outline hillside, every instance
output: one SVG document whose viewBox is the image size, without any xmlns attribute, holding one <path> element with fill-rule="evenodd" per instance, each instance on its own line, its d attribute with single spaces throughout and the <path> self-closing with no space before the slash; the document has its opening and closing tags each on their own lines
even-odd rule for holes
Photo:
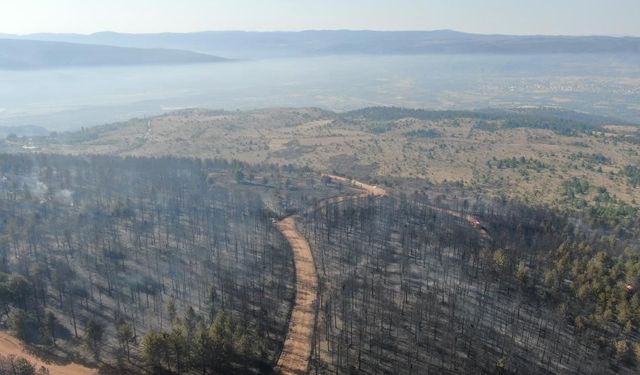
<svg viewBox="0 0 640 375">
<path fill-rule="evenodd" d="M 138 65 L 185 64 L 227 61 L 223 58 L 187 51 L 164 49 L 128 48 L 59 42 L 24 40 L 8 39 L 0 39 L 0 69 L 29 69 L 56 68 L 80 66 L 105 66 Z"/>
<path fill-rule="evenodd" d="M 640 162 L 640 132 L 636 126 L 614 124 L 616 120 L 551 109 L 500 111 L 428 111 L 378 107 L 344 113 L 335 113 L 318 109 L 271 109 L 241 112 L 186 110 L 145 120 L 135 120 L 32 141 L 34 145 L 52 152 L 150 156 L 173 155 L 189 157 L 221 157 L 249 162 L 263 162 L 308 166 L 323 171 L 334 171 L 374 179 L 411 178 L 432 183 L 454 182 L 498 196 L 514 197 L 533 203 L 544 203 L 571 209 L 594 210 L 600 215 L 622 217 L 614 213 L 636 206 L 639 189 L 637 166 Z M 20 141 L 4 144 L 7 149 L 20 147 Z"/>
<path fill-rule="evenodd" d="M 459 54 L 463 53 L 510 54 L 524 54 L 589 53 L 593 54 L 608 53 L 640 53 L 640 38 L 627 37 L 623 38 L 600 36 L 543 36 L 487 35 L 463 33 L 449 30 L 423 31 L 367 31 L 331 30 L 319 31 L 312 30 L 299 32 L 263 32 L 213 31 L 190 33 L 129 34 L 109 32 L 101 32 L 88 35 L 74 34 L 35 34 L 23 36 L 24 38 L 41 40 L 99 44 L 127 47 L 145 47 L 183 49 L 239 58 L 249 58 L 340 54 Z"/>
<path fill-rule="evenodd" d="M 433 111 L 375 106 L 341 114 L 313 108 L 236 111 L 183 110 L 163 116 L 36 138 L 11 138 L 0 149 L 19 154 L 0 154 L 0 206 L 5 218 L 0 234 L 0 295 L 6 308 L 0 312 L 0 327 L 58 364 L 73 363 L 116 373 L 270 373 L 274 367 L 286 374 L 311 373 L 474 373 L 530 374 L 549 373 L 630 374 L 637 372 L 640 350 L 638 343 L 640 266 L 638 247 L 638 127 L 629 124 L 613 125 L 617 120 L 549 108 L 471 111 Z M 80 154 L 76 156 L 46 154 L 41 151 Z M 366 177 L 360 182 L 341 175 Z"/>
<path fill-rule="evenodd" d="M 221 160 L 118 158 L 99 156 L 86 158 L 55 155 L 0 155 L 0 217 L 5 219 L 0 231 L 0 349 L 5 354 L 20 353 L 19 345 L 27 345 L 31 361 L 47 358 L 53 374 L 87 374 L 85 367 L 117 368 L 110 373 L 160 373 L 163 366 L 182 374 L 197 368 L 199 372 L 245 374 L 268 373 L 279 356 L 288 324 L 294 294 L 293 252 L 271 219 L 291 210 L 308 207 L 314 199 L 340 194 L 334 186 L 320 185 L 320 176 L 300 170 L 265 165 L 253 166 Z M 177 350 L 175 356 L 154 355 L 164 341 Z M 198 344 L 210 357 L 205 363 L 202 353 L 196 359 L 187 360 Z M 58 370 L 72 361 L 81 372 L 62 372 Z M 6 330 L 22 342 L 5 338 Z M 7 361 L 0 355 L 1 374 Z"/>
</svg>

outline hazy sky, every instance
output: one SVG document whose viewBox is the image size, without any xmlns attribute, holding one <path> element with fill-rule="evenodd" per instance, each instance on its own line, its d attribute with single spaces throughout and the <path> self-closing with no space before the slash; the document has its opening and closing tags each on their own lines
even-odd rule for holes
<svg viewBox="0 0 640 375">
<path fill-rule="evenodd" d="M 180 32 L 210 30 L 261 30 L 348 29 L 410 30 L 452 29 L 462 31 L 484 33 L 527 34 L 579 34 L 640 35 L 640 0 L 0 0 L 0 33 L 68 32 L 87 33 L 107 30 L 125 32 L 156 32 L 169 31 Z"/>
</svg>

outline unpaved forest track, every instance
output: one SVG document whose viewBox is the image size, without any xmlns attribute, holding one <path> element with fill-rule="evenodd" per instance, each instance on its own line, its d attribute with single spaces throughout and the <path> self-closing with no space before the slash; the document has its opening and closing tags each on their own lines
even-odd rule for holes
<svg viewBox="0 0 640 375">
<path fill-rule="evenodd" d="M 371 185 L 357 180 L 335 175 L 329 174 L 322 174 L 322 176 L 325 176 L 337 181 L 346 182 L 350 184 L 355 187 L 360 189 L 371 195 L 378 196 L 383 196 L 387 195 L 386 190 L 382 188 L 375 185 Z"/>
<path fill-rule="evenodd" d="M 450 209 L 438 207 L 433 205 L 426 205 L 434 210 L 456 217 L 462 218 L 478 231 L 483 238 L 491 239 L 491 238 L 488 232 L 478 219 L 473 215 Z M 348 183 L 366 192 L 367 195 L 382 196 L 386 196 L 387 194 L 386 190 L 377 186 L 368 184 L 354 179 L 328 174 L 321 174 L 335 180 Z"/>
<path fill-rule="evenodd" d="M 294 263 L 296 279 L 296 295 L 283 348 L 275 368 L 276 373 L 286 375 L 307 374 L 311 356 L 317 311 L 318 285 L 318 277 L 312 252 L 308 242 L 296 227 L 295 216 L 290 216 L 278 221 L 277 227 L 291 245 L 294 255 Z M 335 180 L 347 182 L 364 191 L 364 194 L 348 195 L 339 196 L 327 199 L 311 208 L 310 211 L 330 204 L 369 195 L 382 196 L 387 194 L 384 189 L 357 181 L 338 176 L 322 174 Z"/>
<path fill-rule="evenodd" d="M 307 374 L 311 356 L 317 311 L 318 287 L 318 277 L 312 252 L 308 242 L 296 227 L 295 216 L 289 216 L 279 221 L 276 226 L 290 243 L 294 253 L 294 263 L 296 278 L 296 296 L 283 348 L 275 368 L 276 373 L 286 375 Z M 340 176 L 328 174 L 321 174 L 334 180 L 347 183 L 363 191 L 362 194 L 343 195 L 326 199 L 307 210 L 312 211 L 327 205 L 365 196 L 387 196 L 387 191 L 383 188 Z M 462 218 L 479 231 L 484 238 L 490 238 L 487 231 L 474 216 L 456 211 L 434 206 L 428 206 L 436 210 L 453 216 Z"/>
<path fill-rule="evenodd" d="M 317 295 L 318 291 L 318 280 L 313 256 L 308 242 L 297 229 L 294 217 L 290 216 L 278 222 L 277 227 L 289 242 L 293 250 L 296 280 L 296 292 L 295 303 L 291 315 L 287 334 L 282 351 L 275 369 L 276 373 L 287 374 L 307 374 L 312 348 L 312 341 L 315 328 Z"/>
</svg>

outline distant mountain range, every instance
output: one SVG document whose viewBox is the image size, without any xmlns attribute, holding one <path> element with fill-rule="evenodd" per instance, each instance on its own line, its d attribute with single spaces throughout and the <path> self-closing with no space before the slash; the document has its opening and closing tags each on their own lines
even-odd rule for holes
<svg viewBox="0 0 640 375">
<path fill-rule="evenodd" d="M 52 68 L 75 66 L 102 66 L 135 65 L 180 64 L 215 62 L 227 61 L 225 59 L 214 56 L 188 51 L 167 49 L 127 48 L 112 46 L 74 43 L 51 41 L 47 41 L 12 39 L 0 39 L 0 69 L 29 69 Z"/>
<path fill-rule="evenodd" d="M 377 55 L 400 54 L 556 54 L 560 53 L 575 54 L 579 53 L 598 54 L 607 53 L 640 54 L 640 37 L 578 36 L 539 36 L 487 35 L 463 33 L 449 30 L 427 31 L 359 31 L 335 30 L 330 31 L 274 32 L 215 31 L 188 33 L 128 34 L 109 32 L 102 32 L 88 35 L 72 34 L 35 34 L 22 36 L 6 35 L 0 37 L 9 38 L 106 45 L 131 48 L 156 48 L 185 50 L 231 58 L 263 58 L 349 54 L 373 54 Z"/>
</svg>

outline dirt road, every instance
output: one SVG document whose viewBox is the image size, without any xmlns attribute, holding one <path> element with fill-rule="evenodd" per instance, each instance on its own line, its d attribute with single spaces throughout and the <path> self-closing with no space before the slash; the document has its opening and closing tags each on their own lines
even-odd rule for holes
<svg viewBox="0 0 640 375">
<path fill-rule="evenodd" d="M 5 356 L 9 355 L 13 355 L 25 358 L 31 362 L 36 364 L 37 367 L 43 366 L 49 369 L 51 375 L 93 375 L 98 374 L 96 370 L 88 368 L 78 364 L 70 363 L 65 365 L 59 364 L 50 364 L 46 363 L 41 359 L 31 354 L 25 350 L 23 345 L 19 340 L 5 332 L 0 332 L 0 353 Z"/>
<path fill-rule="evenodd" d="M 318 278 L 312 252 L 308 242 L 296 228 L 295 216 L 290 216 L 277 222 L 277 227 L 290 243 L 294 253 L 294 261 L 296 280 L 296 296 L 283 348 L 274 372 L 286 375 L 301 374 L 307 374 L 313 343 L 313 336 L 315 328 L 317 301 Z M 365 195 L 385 196 L 387 191 L 376 186 L 334 175 L 322 174 L 338 181 L 346 182 L 364 191 Z M 364 194 L 338 196 L 327 199 L 308 210 L 317 209 L 331 203 L 335 203 L 354 198 L 360 197 Z"/>
<path fill-rule="evenodd" d="M 307 374 L 312 348 L 312 340 L 315 328 L 318 281 L 313 256 L 309 244 L 302 234 L 297 230 L 294 217 L 288 217 L 278 222 L 277 227 L 290 243 L 294 253 L 294 258 L 296 281 L 296 292 L 295 303 L 291 314 L 287 336 L 285 340 L 283 349 L 275 369 L 276 373 L 288 374 Z"/>
<path fill-rule="evenodd" d="M 277 227 L 289 242 L 293 250 L 296 279 L 296 296 L 283 349 L 275 369 L 276 373 L 287 375 L 307 374 L 313 345 L 313 337 L 315 328 L 318 279 L 312 252 L 308 242 L 296 228 L 295 216 L 290 216 L 277 222 Z M 335 181 L 347 183 L 363 191 L 363 194 L 346 195 L 329 198 L 308 209 L 307 212 L 314 210 L 327 205 L 365 196 L 387 196 L 387 191 L 380 187 L 344 177 L 330 174 L 321 174 Z M 489 235 L 475 216 L 458 212 L 453 210 L 430 206 L 434 209 L 467 220 L 469 224 L 478 229 L 483 236 Z"/>
<path fill-rule="evenodd" d="M 330 174 L 321 174 L 334 180 L 348 183 L 357 188 L 364 190 L 367 194 L 377 196 L 386 196 L 387 194 L 386 190 L 375 185 L 371 185 L 357 180 Z M 465 214 L 461 212 L 449 209 L 442 208 L 431 205 L 427 205 L 431 208 L 437 211 L 442 212 L 457 217 L 459 217 L 467 221 L 470 225 L 478 230 L 483 237 L 490 238 L 489 234 L 479 220 L 474 216 L 470 214 Z"/>
<path fill-rule="evenodd" d="M 370 195 L 379 196 L 383 196 L 387 195 L 386 190 L 382 188 L 375 185 L 371 185 L 357 180 L 335 175 L 329 174 L 321 174 L 334 180 L 348 183 L 355 187 L 365 191 Z"/>
</svg>

